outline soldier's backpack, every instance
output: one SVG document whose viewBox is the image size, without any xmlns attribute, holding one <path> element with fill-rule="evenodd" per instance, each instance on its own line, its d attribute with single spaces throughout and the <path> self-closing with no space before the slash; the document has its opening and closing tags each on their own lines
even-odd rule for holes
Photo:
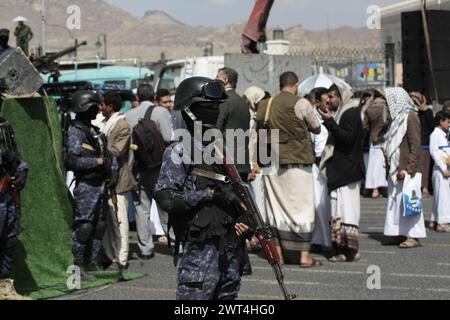
<svg viewBox="0 0 450 320">
<path fill-rule="evenodd" d="M 159 129 L 156 123 L 151 118 L 153 112 L 155 107 L 151 106 L 146 112 L 144 118 L 139 120 L 138 124 L 132 129 L 132 138 L 134 143 L 137 147 L 134 151 L 134 155 L 139 167 L 145 170 L 153 169 L 161 166 L 164 152 L 165 152 L 166 146 Z"/>
</svg>

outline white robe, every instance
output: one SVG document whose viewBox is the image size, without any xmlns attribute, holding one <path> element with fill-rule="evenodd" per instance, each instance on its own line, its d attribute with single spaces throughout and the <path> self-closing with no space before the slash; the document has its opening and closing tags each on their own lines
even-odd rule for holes
<svg viewBox="0 0 450 320">
<path fill-rule="evenodd" d="M 266 217 L 265 204 L 265 189 L 263 181 L 263 173 L 259 173 L 261 174 L 257 174 L 255 180 L 250 183 L 250 190 L 252 193 L 254 197 L 257 206 L 263 218 Z"/>
<path fill-rule="evenodd" d="M 330 199 L 327 186 L 327 177 L 322 173 L 317 165 L 313 165 L 314 192 L 315 214 L 315 227 L 312 238 L 312 244 L 316 244 L 325 247 L 332 247 L 331 238 L 330 223 L 331 219 L 330 206 Z M 318 135 L 311 134 L 315 149 L 315 156 L 320 158 L 325 148 L 329 133 L 325 126 L 321 125 L 321 133 Z"/>
<path fill-rule="evenodd" d="M 449 169 L 448 165 L 443 160 L 450 156 L 450 149 L 440 149 L 439 147 L 447 146 L 448 144 L 445 132 L 439 128 L 436 128 L 430 137 L 430 153 L 435 163 L 432 177 L 434 194 L 432 215 L 430 220 L 433 222 L 437 222 L 440 224 L 446 224 L 450 223 L 450 185 L 449 178 L 444 178 L 443 171 Z"/>
<path fill-rule="evenodd" d="M 337 189 L 331 192 L 330 196 L 331 200 L 331 217 L 334 219 L 340 219 L 343 224 L 351 225 L 359 227 L 360 221 L 361 208 L 360 195 L 360 182 L 347 185 Z"/>
<path fill-rule="evenodd" d="M 330 198 L 328 193 L 327 182 L 327 178 L 320 171 L 319 167 L 314 164 L 313 169 L 314 184 L 315 206 L 315 227 L 312 239 L 312 243 L 319 245 L 323 247 L 332 247 L 331 238 L 330 223 L 331 219 L 330 204 Z"/>
<path fill-rule="evenodd" d="M 262 176 L 266 173 L 264 168 L 260 168 L 261 172 L 257 174 L 255 180 L 249 183 L 249 185 L 257 206 L 262 216 L 262 217 L 266 217 L 265 204 L 265 189 Z M 251 115 L 250 128 L 251 135 L 250 136 L 249 149 L 249 153 L 251 161 L 251 166 L 253 170 L 256 165 L 256 161 L 257 157 L 255 153 L 257 152 L 258 137 L 255 129 L 256 125 L 256 112 L 250 111 Z"/>
<path fill-rule="evenodd" d="M 388 184 L 386 176 L 387 175 L 386 168 L 385 158 L 383 152 L 383 145 L 371 145 L 369 153 L 369 157 L 367 166 L 367 170 L 365 184 L 365 189 L 375 189 L 383 187 L 387 187 Z"/>
<path fill-rule="evenodd" d="M 160 215 L 159 213 L 161 209 L 159 207 L 156 202 L 157 201 L 152 200 L 151 210 L 150 219 L 150 229 L 152 234 L 155 235 L 160 236 L 165 235 L 164 229 L 161 223 L 160 219 Z"/>
<path fill-rule="evenodd" d="M 411 238 L 426 238 L 426 232 L 423 213 L 420 215 L 409 217 L 403 217 L 403 181 L 398 181 L 395 186 L 391 177 L 389 177 L 388 184 L 388 192 L 389 196 L 388 201 L 387 214 L 385 224 L 384 235 L 389 236 L 405 236 Z"/>
</svg>

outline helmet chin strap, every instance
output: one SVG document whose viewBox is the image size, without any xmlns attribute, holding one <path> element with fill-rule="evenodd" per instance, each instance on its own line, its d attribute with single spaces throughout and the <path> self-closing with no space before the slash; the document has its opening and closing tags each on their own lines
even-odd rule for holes
<svg viewBox="0 0 450 320">
<path fill-rule="evenodd" d="M 184 109 L 184 112 L 188 115 L 190 119 L 194 122 L 198 121 L 197 117 L 194 114 L 190 109 L 189 107 L 188 107 Z"/>
<path fill-rule="evenodd" d="M 191 119 L 193 123 L 198 122 L 199 122 L 198 118 L 195 115 L 188 106 L 184 111 L 189 117 Z M 202 127 L 209 129 L 216 129 L 216 126 L 209 124 L 203 124 L 203 121 L 202 123 Z"/>
</svg>

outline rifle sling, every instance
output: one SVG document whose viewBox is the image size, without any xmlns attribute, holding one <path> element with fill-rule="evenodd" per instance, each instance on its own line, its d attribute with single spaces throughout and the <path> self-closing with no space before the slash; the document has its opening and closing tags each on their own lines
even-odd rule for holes
<svg viewBox="0 0 450 320">
<path fill-rule="evenodd" d="M 231 182 L 229 177 L 228 177 L 224 175 L 213 172 L 203 170 L 196 168 L 192 170 L 192 174 L 202 177 L 223 182 L 227 184 Z"/>
</svg>

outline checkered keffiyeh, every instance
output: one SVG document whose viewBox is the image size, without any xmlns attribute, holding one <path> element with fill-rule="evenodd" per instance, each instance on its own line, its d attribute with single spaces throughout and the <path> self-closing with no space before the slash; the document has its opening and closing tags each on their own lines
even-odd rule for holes
<svg viewBox="0 0 450 320">
<path fill-rule="evenodd" d="M 407 131 L 407 125 L 409 113 L 412 111 L 418 112 L 418 109 L 409 95 L 403 88 L 386 88 L 386 98 L 392 121 L 389 129 L 387 141 L 385 148 L 385 152 L 390 169 L 389 176 L 395 176 L 399 165 L 400 155 L 400 146 Z"/>
</svg>

